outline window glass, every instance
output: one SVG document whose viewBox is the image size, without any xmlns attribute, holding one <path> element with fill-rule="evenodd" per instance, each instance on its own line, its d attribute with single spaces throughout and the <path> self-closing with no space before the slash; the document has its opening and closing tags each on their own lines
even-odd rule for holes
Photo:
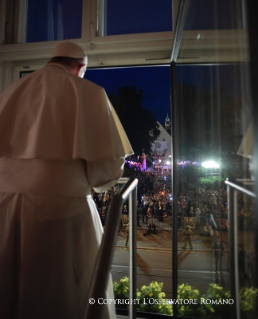
<svg viewBox="0 0 258 319">
<path fill-rule="evenodd" d="M 242 0 L 230 0 L 226 1 L 220 0 L 196 0 L 194 1 L 190 1 L 188 12 L 187 20 L 185 25 L 184 30 L 205 30 L 236 29 L 240 29 L 244 26 L 242 24 L 243 20 L 238 18 L 237 12 L 241 11 L 242 7 Z"/>
<path fill-rule="evenodd" d="M 172 0 L 164 0 L 160 1 L 156 0 L 140 0 L 142 1 L 134 0 L 130 1 L 122 0 L 105 0 L 105 9 L 104 18 L 105 22 L 104 35 L 117 35 L 122 34 L 143 33 L 167 31 L 172 31 Z"/>
<path fill-rule="evenodd" d="M 82 16 L 82 0 L 37 0 L 39 1 L 28 0 L 26 34 L 26 42 L 32 42 L 47 41 L 69 39 L 81 38 Z"/>
<path fill-rule="evenodd" d="M 252 106 L 249 85 L 248 63 L 238 63 L 225 65 L 177 65 L 177 97 L 176 106 L 179 111 L 177 120 L 178 138 L 176 147 L 178 151 L 176 160 L 177 166 L 179 195 L 177 199 L 178 233 L 178 270 L 179 294 L 182 298 L 198 300 L 197 305 L 179 305 L 179 314 L 187 316 L 199 317 L 202 313 L 209 312 L 209 302 L 221 299 L 225 300 L 230 298 L 230 256 L 229 229 L 228 192 L 225 182 L 227 178 L 231 181 L 239 179 L 248 181 L 250 187 L 253 183 L 252 174 L 249 168 L 249 160 L 248 156 L 252 154 L 252 133 L 246 135 L 252 122 Z M 234 209 L 238 220 L 238 253 L 240 288 L 246 290 L 240 293 L 239 298 L 251 304 L 250 313 L 255 310 L 255 306 L 250 297 L 257 282 L 253 270 L 256 264 L 254 245 L 254 198 L 247 196 L 241 192 L 237 192 L 237 205 Z M 230 314 L 230 305 L 223 305 L 223 307 L 213 306 L 211 318 L 216 318 L 221 313 L 223 318 Z M 240 302 L 242 315 L 245 311 L 244 302 Z"/>
<path fill-rule="evenodd" d="M 123 125 L 135 152 L 134 156 L 126 159 L 125 172 L 125 177 L 134 176 L 139 180 L 137 195 L 137 283 L 139 303 L 137 309 L 143 311 L 172 315 L 172 305 L 166 302 L 158 307 L 154 302 L 167 298 L 172 298 L 172 233 L 171 220 L 172 216 L 171 177 L 171 156 L 170 75 L 170 66 L 158 66 L 156 67 L 139 67 L 108 69 L 94 69 L 86 71 L 85 77 L 104 87 Z M 116 303 L 116 308 L 126 310 L 129 306 L 123 301 L 128 300 L 128 275 L 129 255 L 127 238 L 128 232 L 128 221 L 129 203 L 126 202 L 121 213 L 121 220 L 114 257 L 111 268 L 114 285 L 115 298 L 121 301 L 121 304 Z M 100 194 L 93 194 L 103 225 L 104 225 L 110 199 L 116 191 L 118 186 Z M 159 123 L 157 131 L 157 122 Z"/>
<path fill-rule="evenodd" d="M 196 306 L 178 305 L 179 315 L 197 317 L 230 317 L 231 305 L 215 305 L 220 299 L 229 302 L 229 298 L 234 298 L 234 304 L 239 303 L 241 317 L 257 315 L 256 301 L 250 296 L 257 293 L 257 277 L 254 270 L 257 265 L 255 246 L 254 212 L 255 198 L 251 195 L 254 188 L 252 167 L 253 128 L 253 108 L 250 89 L 248 56 L 247 37 L 243 23 L 245 19 L 244 1 L 207 1 L 197 0 L 190 3 L 184 30 L 206 30 L 237 29 L 229 32 L 200 32 L 195 40 L 189 38 L 189 33 L 183 32 L 179 55 L 180 59 L 196 60 L 196 64 L 177 65 L 176 69 L 177 81 L 175 89 L 177 93 L 175 105 L 178 111 L 175 128 L 178 137 L 174 148 L 176 154 L 177 172 L 176 188 L 178 235 L 178 295 L 187 299 L 189 294 L 198 301 Z M 226 179 L 233 183 L 244 183 L 242 191 L 227 187 L 225 183 Z M 227 201 L 230 192 L 234 192 L 234 200 Z M 213 63 L 210 64 L 197 64 L 207 59 Z M 230 63 L 217 64 L 213 61 L 230 61 Z M 231 48 L 221 41 L 223 39 L 232 44 Z M 238 262 L 232 263 L 235 251 Z M 237 224 L 235 229 L 232 225 L 232 221 Z M 239 292 L 238 287 L 237 276 L 239 280 Z M 247 310 L 246 304 L 251 305 Z M 195 50 L 190 50 L 194 46 Z"/>
</svg>

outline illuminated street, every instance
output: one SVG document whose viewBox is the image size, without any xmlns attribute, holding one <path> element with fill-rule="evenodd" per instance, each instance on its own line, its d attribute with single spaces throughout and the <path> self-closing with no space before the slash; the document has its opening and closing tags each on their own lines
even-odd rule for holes
<svg viewBox="0 0 258 319">
<path fill-rule="evenodd" d="M 185 249 L 181 249 L 181 242 L 179 242 L 178 258 L 179 264 L 179 269 L 178 284 L 187 283 L 191 285 L 202 292 L 207 290 L 209 283 L 217 283 L 229 290 L 228 254 L 227 250 L 225 250 L 222 261 L 222 271 L 215 273 L 215 261 L 214 254 L 210 244 L 210 239 L 203 239 L 203 236 L 193 235 L 193 250 Z M 137 243 L 138 247 L 145 247 L 137 249 L 137 287 L 139 288 L 143 285 L 147 285 L 153 281 L 164 282 L 163 290 L 168 298 L 172 297 L 172 260 L 171 237 L 171 233 L 165 230 L 156 235 L 143 237 L 144 230 L 137 230 Z M 114 257 L 111 270 L 114 281 L 119 281 L 123 276 L 128 276 L 129 266 L 129 249 L 123 246 L 123 241 L 118 239 L 120 246 L 116 246 Z M 163 242 L 163 248 L 161 245 Z"/>
</svg>

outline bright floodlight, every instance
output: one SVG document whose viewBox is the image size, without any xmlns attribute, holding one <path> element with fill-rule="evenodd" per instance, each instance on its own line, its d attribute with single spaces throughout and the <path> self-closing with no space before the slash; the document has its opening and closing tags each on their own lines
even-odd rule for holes
<svg viewBox="0 0 258 319">
<path fill-rule="evenodd" d="M 207 168 L 219 168 L 220 166 L 220 164 L 219 164 L 214 161 L 206 161 L 208 162 L 203 162 L 202 165 L 202 167 Z"/>
<path fill-rule="evenodd" d="M 169 165 L 172 163 L 170 161 L 166 161 L 166 164 Z"/>
</svg>

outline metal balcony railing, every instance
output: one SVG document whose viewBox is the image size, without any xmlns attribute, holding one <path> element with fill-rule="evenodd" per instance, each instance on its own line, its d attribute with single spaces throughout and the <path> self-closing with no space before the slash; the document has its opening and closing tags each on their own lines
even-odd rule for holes
<svg viewBox="0 0 258 319">
<path fill-rule="evenodd" d="M 233 182 L 232 182 L 227 179 L 225 182 L 227 186 L 227 192 L 229 229 L 228 238 L 229 243 L 230 277 L 230 283 L 231 297 L 234 301 L 234 307 L 232 307 L 232 312 L 231 317 L 233 318 L 240 319 L 240 314 L 239 291 L 239 280 L 238 257 L 238 227 L 237 222 L 238 218 L 237 214 L 238 210 L 237 192 L 241 192 L 256 199 L 256 194 L 251 190 L 247 189 L 253 182 L 249 180 L 241 180 L 239 179 Z"/>
<path fill-rule="evenodd" d="M 138 179 L 132 179 L 122 178 L 117 182 L 124 185 L 120 192 L 113 197 L 110 207 L 106 223 L 105 230 L 95 266 L 95 271 L 93 276 L 89 298 L 93 298 L 96 300 L 104 296 L 109 276 L 116 240 L 117 233 L 121 216 L 122 206 L 125 200 L 129 197 L 129 255 L 130 259 L 129 264 L 129 296 L 130 300 L 136 299 L 136 232 L 137 228 L 136 223 L 137 208 L 136 201 Z M 229 250 L 230 270 L 230 282 L 231 298 L 235 301 L 232 310 L 231 318 L 235 318 L 240 319 L 239 288 L 238 255 L 238 240 L 237 235 L 238 231 L 237 218 L 237 192 L 241 192 L 256 199 L 256 195 L 249 187 L 249 181 L 241 180 L 232 181 L 226 180 L 228 201 Z M 97 303 L 93 305 L 87 304 L 85 315 L 85 319 L 93 318 L 100 319 L 102 314 L 102 306 Z M 135 319 L 137 314 L 136 307 L 136 303 L 130 302 L 129 307 L 129 319 Z"/>
<path fill-rule="evenodd" d="M 84 319 L 102 319 L 102 310 L 103 306 L 97 303 L 91 304 L 88 301 L 91 298 L 97 300 L 104 297 L 109 277 L 110 269 L 114 251 L 118 229 L 121 217 L 122 206 L 125 200 L 129 197 L 129 255 L 130 259 L 129 266 L 129 300 L 136 300 L 136 232 L 137 228 L 136 225 L 137 189 L 138 179 L 119 178 L 118 184 L 124 184 L 121 190 L 113 196 L 106 222 L 105 229 L 95 266 L 91 284 L 91 289 L 87 301 L 85 314 Z M 136 304 L 130 301 L 129 308 L 129 319 L 136 319 Z"/>
</svg>

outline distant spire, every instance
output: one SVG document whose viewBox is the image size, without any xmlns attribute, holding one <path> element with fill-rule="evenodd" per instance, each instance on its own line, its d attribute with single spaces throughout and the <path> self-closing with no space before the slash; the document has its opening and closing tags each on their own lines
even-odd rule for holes
<svg viewBox="0 0 258 319">
<path fill-rule="evenodd" d="M 165 128 L 167 131 L 171 129 L 171 124 L 170 119 L 168 115 L 168 112 L 165 120 Z"/>
</svg>

